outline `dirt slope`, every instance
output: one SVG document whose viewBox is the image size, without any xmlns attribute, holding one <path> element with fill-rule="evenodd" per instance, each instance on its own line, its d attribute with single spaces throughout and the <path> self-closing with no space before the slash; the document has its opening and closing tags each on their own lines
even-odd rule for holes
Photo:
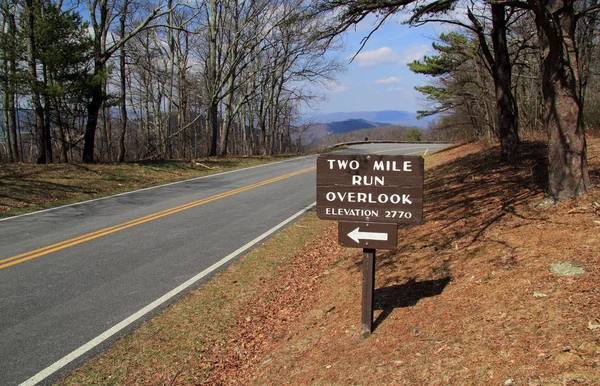
<svg viewBox="0 0 600 386">
<path fill-rule="evenodd" d="M 426 219 L 421 226 L 400 229 L 398 251 L 379 253 L 377 266 L 376 329 L 370 339 L 362 340 L 359 330 L 360 312 L 361 253 L 355 250 L 349 255 L 337 250 L 337 264 L 325 268 L 316 288 L 304 295 L 313 299 L 307 307 L 300 303 L 280 304 L 280 310 L 269 316 L 275 325 L 286 318 L 286 310 L 293 309 L 294 319 L 282 333 L 277 327 L 274 334 L 261 335 L 260 355 L 248 362 L 222 369 L 212 380 L 224 384 L 402 384 L 411 385 L 516 384 L 527 385 L 600 384 L 600 201 L 598 191 L 575 202 L 546 207 L 535 205 L 542 201 L 546 176 L 543 143 L 525 144 L 521 160 L 516 167 L 498 163 L 498 148 L 487 149 L 473 144 L 447 151 L 429 159 L 426 183 Z M 551 265 L 571 261 L 586 273 L 575 276 L 558 276 L 550 271 Z M 598 141 L 591 141 L 590 152 L 595 187 L 599 188 Z M 335 226 L 331 226 L 321 245 L 306 253 L 306 259 L 335 242 Z"/>
</svg>

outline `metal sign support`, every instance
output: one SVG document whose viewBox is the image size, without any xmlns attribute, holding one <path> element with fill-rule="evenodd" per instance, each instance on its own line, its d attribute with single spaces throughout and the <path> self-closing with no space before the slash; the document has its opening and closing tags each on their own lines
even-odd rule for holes
<svg viewBox="0 0 600 386">
<path fill-rule="evenodd" d="M 374 300 L 375 278 L 375 273 L 376 249 L 363 249 L 363 269 L 362 292 L 362 307 L 361 328 L 361 332 L 364 338 L 368 338 L 371 334 L 373 325 L 373 320 L 374 312 L 373 308 Z"/>
</svg>

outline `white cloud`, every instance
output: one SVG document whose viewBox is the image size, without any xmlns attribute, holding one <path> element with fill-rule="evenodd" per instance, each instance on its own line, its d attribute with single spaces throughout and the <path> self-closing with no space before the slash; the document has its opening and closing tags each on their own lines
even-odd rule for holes
<svg viewBox="0 0 600 386">
<path fill-rule="evenodd" d="M 341 93 L 349 91 L 351 89 L 347 86 L 338 85 L 332 89 L 331 92 L 337 93 Z"/>
<path fill-rule="evenodd" d="M 377 84 L 388 84 L 399 83 L 401 80 L 401 78 L 396 76 L 391 76 L 391 77 L 383 79 L 379 79 L 374 82 Z"/>
<path fill-rule="evenodd" d="M 362 52 L 355 56 L 358 62 L 360 67 L 371 67 L 379 65 L 390 64 L 398 64 L 401 58 L 395 51 L 388 47 L 385 46 L 375 50 Z"/>
<path fill-rule="evenodd" d="M 395 19 L 396 23 L 402 24 L 406 22 L 412 17 L 413 13 L 410 11 L 406 10 L 402 10 L 395 15 L 396 17 Z"/>
<path fill-rule="evenodd" d="M 421 45 L 419 46 L 411 47 L 405 50 L 402 55 L 402 64 L 407 64 L 412 62 L 415 60 L 420 60 L 431 50 L 431 46 L 425 45 Z"/>
<path fill-rule="evenodd" d="M 452 18 L 453 19 L 468 25 L 470 21 L 468 17 L 468 7 L 464 6 L 457 6 L 450 14 Z M 475 5 L 474 8 L 475 11 L 481 10 L 481 12 L 484 12 L 481 6 Z"/>
<path fill-rule="evenodd" d="M 381 65 L 398 64 L 407 64 L 415 60 L 422 59 L 431 49 L 431 47 L 427 45 L 421 45 L 419 46 L 409 47 L 403 50 L 401 54 L 386 46 L 373 50 L 359 53 L 356 57 L 359 67 L 372 67 Z"/>
</svg>

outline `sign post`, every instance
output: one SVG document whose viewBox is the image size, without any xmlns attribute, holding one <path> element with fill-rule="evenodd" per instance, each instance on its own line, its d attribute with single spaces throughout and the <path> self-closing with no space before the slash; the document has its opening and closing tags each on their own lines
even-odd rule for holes
<svg viewBox="0 0 600 386">
<path fill-rule="evenodd" d="M 376 253 L 376 249 L 363 249 L 363 268 L 362 291 L 362 303 L 361 326 L 361 333 L 365 338 L 371 335 L 372 330 L 374 311 L 373 305 L 374 303 L 374 292 Z"/>
<path fill-rule="evenodd" d="M 366 338 L 372 333 L 376 249 L 394 249 L 397 245 L 397 224 L 417 224 L 422 221 L 423 208 L 424 162 L 422 156 L 395 156 L 370 154 L 364 155 L 347 155 L 325 154 L 317 158 L 317 216 L 323 220 L 338 220 L 338 243 L 345 247 L 363 248 L 363 286 L 361 332 Z"/>
</svg>

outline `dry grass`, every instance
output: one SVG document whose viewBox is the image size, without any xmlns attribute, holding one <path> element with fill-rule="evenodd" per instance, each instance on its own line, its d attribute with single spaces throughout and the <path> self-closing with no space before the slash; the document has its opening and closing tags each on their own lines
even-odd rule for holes
<svg viewBox="0 0 600 386">
<path fill-rule="evenodd" d="M 259 157 L 245 157 L 241 158 L 220 158 L 196 161 L 163 161 L 136 163 L 128 163 L 116 165 L 98 164 L 83 165 L 67 164 L 36 165 L 32 164 L 0 164 L 0 218 L 11 216 L 71 203 L 157 185 L 251 166 L 283 159 L 274 157 L 263 158 Z"/>
</svg>

